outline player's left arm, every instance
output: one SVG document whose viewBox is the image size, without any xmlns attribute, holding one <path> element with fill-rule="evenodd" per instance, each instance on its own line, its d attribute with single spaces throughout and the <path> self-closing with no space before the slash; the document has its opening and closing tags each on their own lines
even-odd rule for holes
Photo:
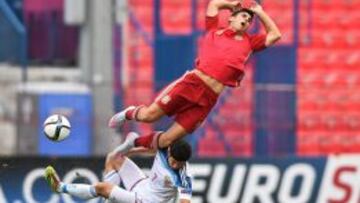
<svg viewBox="0 0 360 203">
<path fill-rule="evenodd" d="M 156 150 L 143 147 L 136 147 L 131 149 L 127 152 L 126 156 L 142 155 L 153 156 L 156 154 Z"/>
<path fill-rule="evenodd" d="M 192 194 L 192 175 L 187 172 L 185 172 L 186 174 L 182 180 L 182 186 L 178 187 L 179 197 L 180 203 L 189 203 L 191 202 Z"/>
<path fill-rule="evenodd" d="M 251 9 L 259 18 L 265 28 L 267 34 L 266 35 L 265 46 L 268 47 L 272 45 L 278 41 L 281 37 L 281 33 L 274 21 L 271 18 L 263 9 L 259 4 L 255 3 L 255 5 L 249 8 Z"/>
</svg>

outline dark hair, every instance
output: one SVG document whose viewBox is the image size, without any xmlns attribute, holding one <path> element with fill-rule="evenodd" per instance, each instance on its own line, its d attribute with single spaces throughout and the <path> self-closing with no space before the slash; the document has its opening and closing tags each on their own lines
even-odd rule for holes
<svg viewBox="0 0 360 203">
<path fill-rule="evenodd" d="M 238 14 L 242 12 L 245 12 L 249 14 L 251 18 L 251 20 L 252 20 L 254 16 L 254 12 L 249 9 L 243 8 L 239 8 L 241 9 L 237 9 L 233 10 L 231 16 L 236 16 Z"/>
<path fill-rule="evenodd" d="M 190 144 L 183 140 L 177 140 L 177 141 L 173 143 L 170 147 L 170 155 L 177 161 L 188 161 L 190 158 L 192 154 L 192 150 Z"/>
</svg>

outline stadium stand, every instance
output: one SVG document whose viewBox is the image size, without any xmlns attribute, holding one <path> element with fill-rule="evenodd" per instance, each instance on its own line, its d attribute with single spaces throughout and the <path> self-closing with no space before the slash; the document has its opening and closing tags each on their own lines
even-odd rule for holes
<svg viewBox="0 0 360 203">
<path fill-rule="evenodd" d="M 351 1 L 334 1 L 316 0 L 307 3 L 312 5 L 304 5 L 300 6 L 300 15 L 306 18 L 300 18 L 300 40 L 298 56 L 298 154 L 303 155 L 324 155 L 332 153 L 337 153 L 341 151 L 352 152 L 358 152 L 360 148 L 356 148 L 360 136 L 360 132 L 357 123 L 357 116 L 353 113 L 359 110 L 359 106 L 358 93 L 354 90 L 359 88 L 359 72 L 354 71 L 354 68 L 359 67 L 358 40 L 359 31 L 353 29 L 353 25 L 357 24 L 358 12 L 351 12 L 358 8 L 360 2 L 355 0 Z M 344 29 L 352 30 L 344 34 Z M 311 15 L 309 15 L 308 6 L 311 8 Z M 314 150 L 317 144 L 319 150 Z"/>
</svg>

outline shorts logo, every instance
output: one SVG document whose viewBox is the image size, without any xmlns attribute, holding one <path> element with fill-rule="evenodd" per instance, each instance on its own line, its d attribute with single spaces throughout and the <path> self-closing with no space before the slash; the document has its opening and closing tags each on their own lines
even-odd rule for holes
<svg viewBox="0 0 360 203">
<path fill-rule="evenodd" d="M 171 97 L 168 95 L 164 96 L 161 100 L 161 103 L 165 104 L 165 105 L 169 103 L 171 101 Z"/>
</svg>

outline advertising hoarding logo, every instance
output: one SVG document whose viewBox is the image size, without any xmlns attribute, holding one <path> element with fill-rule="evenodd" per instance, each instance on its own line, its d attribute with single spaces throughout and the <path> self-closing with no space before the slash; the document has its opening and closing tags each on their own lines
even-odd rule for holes
<svg viewBox="0 0 360 203">
<path fill-rule="evenodd" d="M 219 159 L 195 159 L 191 165 L 193 177 L 193 203 L 263 203 L 358 203 L 359 199 L 360 167 L 360 156 L 332 156 L 328 158 L 316 158 L 298 159 L 294 158 L 280 159 L 231 159 L 227 160 Z M 14 164 L 16 169 L 7 172 L 1 171 L 0 188 L 0 202 L 23 203 L 47 202 L 54 203 L 71 203 L 80 201 L 65 194 L 61 195 L 51 193 L 45 184 L 39 184 L 43 179 L 43 166 L 49 164 L 49 159 L 40 159 L 29 165 L 29 160 L 21 160 Z M 73 182 L 79 178 L 88 183 L 97 183 L 101 176 L 103 160 L 97 159 L 80 159 L 57 159 L 63 173 L 60 175 L 65 182 Z M 150 168 L 149 161 L 138 160 L 139 165 L 143 168 Z M 99 198 L 88 202 L 91 203 L 100 202 Z"/>
</svg>

